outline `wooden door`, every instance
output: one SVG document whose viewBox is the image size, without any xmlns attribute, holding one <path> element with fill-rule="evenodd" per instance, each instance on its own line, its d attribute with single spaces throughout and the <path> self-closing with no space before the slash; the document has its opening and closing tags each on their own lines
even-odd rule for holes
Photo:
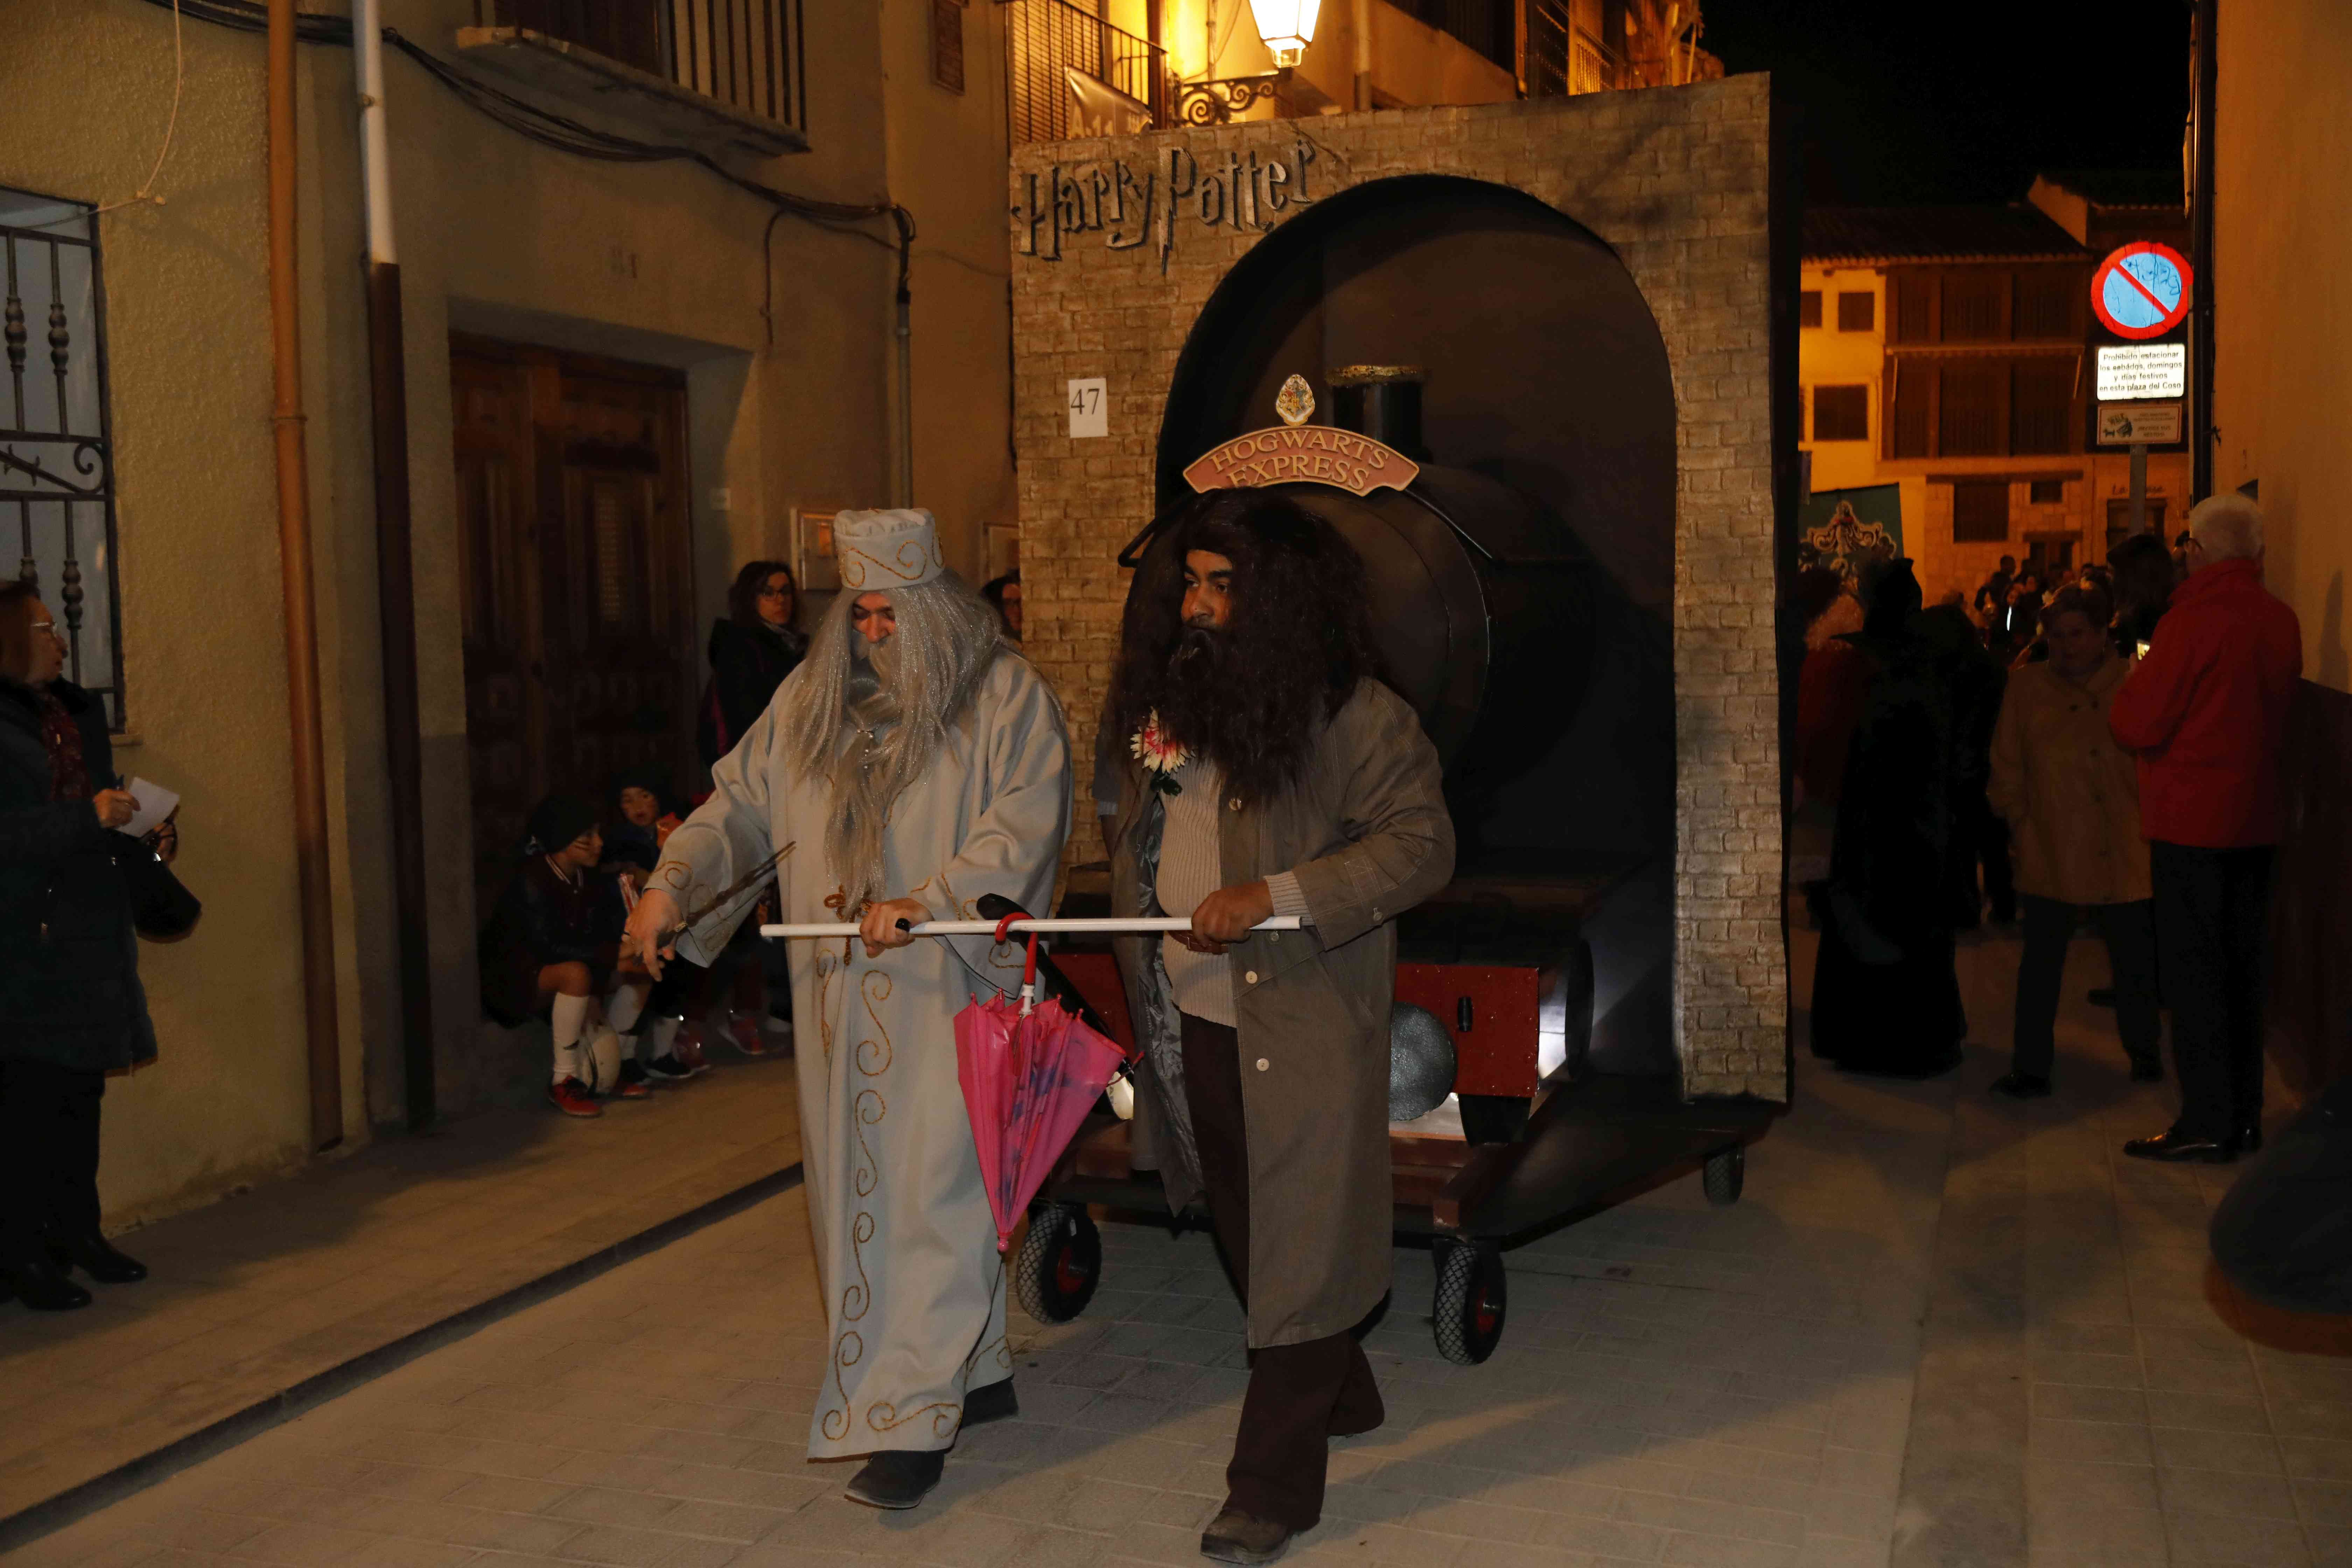
<svg viewBox="0 0 2352 1568">
<path fill-rule="evenodd" d="M 691 776 L 694 700 L 700 686 L 694 632 L 685 463 L 683 378 L 677 373 L 469 338 L 452 339 L 456 465 L 461 524 L 461 589 L 478 897 L 485 911 L 509 873 L 530 809 L 545 794 L 566 790 L 604 803 L 613 775 L 624 767 L 654 766 L 679 791 Z"/>
</svg>

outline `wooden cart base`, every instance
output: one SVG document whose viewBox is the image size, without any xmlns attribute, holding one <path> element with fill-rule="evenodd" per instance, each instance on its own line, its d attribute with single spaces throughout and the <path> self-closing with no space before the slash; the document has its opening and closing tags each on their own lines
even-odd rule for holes
<svg viewBox="0 0 2352 1568">
<path fill-rule="evenodd" d="M 1502 1250 L 1566 1226 L 1690 1169 L 1700 1169 L 1709 1201 L 1728 1205 L 1741 1194 L 1745 1150 L 1784 1108 L 1770 1102 L 1743 1100 L 1683 1101 L 1672 1079 L 1598 1076 L 1548 1085 L 1517 1140 L 1505 1143 L 1475 1143 L 1397 1132 L 1391 1135 L 1397 1235 L 1430 1238 L 1437 1250 L 1438 1285 L 1432 1320 L 1436 1343 L 1448 1359 L 1465 1365 L 1485 1361 L 1499 1341 L 1507 1306 Z M 1159 1176 L 1130 1165 L 1128 1123 L 1102 1115 L 1084 1128 L 1033 1213 L 1030 1234 L 1015 1268 L 1015 1286 L 1024 1308 L 1042 1321 L 1066 1321 L 1081 1313 L 1099 1278 L 1102 1247 L 1088 1206 L 1147 1215 L 1168 1213 Z"/>
</svg>

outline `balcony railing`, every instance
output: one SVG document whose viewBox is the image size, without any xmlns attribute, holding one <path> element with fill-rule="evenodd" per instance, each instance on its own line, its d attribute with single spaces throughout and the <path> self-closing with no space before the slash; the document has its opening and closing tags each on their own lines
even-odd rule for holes
<svg viewBox="0 0 2352 1568">
<path fill-rule="evenodd" d="M 1528 97 L 1567 96 L 1613 89 L 1628 84 L 1623 60 L 1592 34 L 1574 23 L 1567 0 L 1531 0 L 1528 7 L 1526 92 Z"/>
<path fill-rule="evenodd" d="M 474 0 L 477 22 L 486 26 L 523 28 L 575 46 L 746 114 L 803 130 L 805 80 L 798 0 Z"/>
<path fill-rule="evenodd" d="M 1069 79 L 1072 73 L 1099 84 L 1133 101 L 1132 118 L 1146 123 L 1117 127 L 1127 131 L 1164 127 L 1173 123 L 1174 86 L 1163 47 L 1114 26 L 1085 7 L 1066 0 L 1006 0 L 1009 132 L 1013 145 L 1094 134 L 1109 128 L 1092 122 Z"/>
</svg>

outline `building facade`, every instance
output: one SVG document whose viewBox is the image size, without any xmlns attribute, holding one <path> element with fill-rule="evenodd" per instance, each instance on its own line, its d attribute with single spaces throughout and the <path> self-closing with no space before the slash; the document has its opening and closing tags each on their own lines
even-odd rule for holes
<svg viewBox="0 0 2352 1568">
<path fill-rule="evenodd" d="M 886 504 L 898 468 L 895 232 L 887 220 L 810 224 L 693 160 L 583 157 L 573 142 L 684 148 L 756 184 L 850 205 L 895 201 L 910 211 L 914 499 L 939 512 L 952 564 L 977 577 L 987 566 L 988 525 L 1013 522 L 1003 224 L 1003 36 L 999 6 L 961 7 L 954 60 L 922 0 L 803 8 L 794 0 L 680 0 L 649 33 L 593 35 L 583 8 L 478 0 L 386 0 L 383 19 L 426 58 L 387 50 L 391 184 L 403 271 L 436 1084 L 445 1114 L 537 1089 L 544 1036 L 481 1022 L 474 938 L 522 810 L 540 788 L 597 788 L 615 763 L 656 760 L 684 786 L 703 640 L 741 563 L 805 557 L 813 521 L 843 506 Z M 263 48 L 257 5 L 181 16 L 152 0 L 24 0 L 0 71 L 0 224 L 12 313 L 63 333 L 58 374 L 19 338 L 0 513 L 48 598 L 77 611 L 77 671 L 116 699 L 123 769 L 181 793 L 182 875 L 208 908 L 191 939 L 142 952 L 163 1058 L 110 1095 L 102 1190 L 114 1221 L 207 1196 L 308 1156 L 310 1122 L 272 438 Z M 299 55 L 300 311 L 326 759 L 343 1145 L 405 1115 L 379 637 L 363 229 L 352 48 L 307 41 Z M 579 138 L 483 112 L 494 89 L 586 128 Z"/>
<path fill-rule="evenodd" d="M 1969 597 L 2006 554 L 2043 573 L 2097 562 L 2130 531 L 2130 453 L 2095 443 L 2090 276 L 2100 253 L 2055 220 L 2037 205 L 1813 211 L 1806 216 L 1800 341 L 1803 433 L 1813 493 L 1897 487 L 1902 538 L 1929 603 L 1955 593 Z M 2150 451 L 2143 527 L 2163 533 L 2185 514 L 2189 467 L 2185 442 Z M 2110 226 L 2137 226 L 2125 215 Z"/>
</svg>

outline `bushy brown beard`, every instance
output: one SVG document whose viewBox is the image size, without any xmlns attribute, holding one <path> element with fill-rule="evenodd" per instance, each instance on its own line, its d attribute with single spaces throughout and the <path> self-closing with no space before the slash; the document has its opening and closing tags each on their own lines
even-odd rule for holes
<svg viewBox="0 0 2352 1568">
<path fill-rule="evenodd" d="M 1297 783 L 1326 726 L 1361 679 L 1375 677 L 1362 562 L 1335 531 L 1286 499 L 1263 490 L 1220 490 L 1182 502 L 1137 571 L 1123 619 L 1121 653 L 1106 712 L 1122 749 L 1155 712 L 1169 737 L 1215 764 L 1232 797 L 1257 805 L 1279 797 Z M 1224 556 L 1234 567 L 1224 626 L 1214 630 L 1181 621 L 1184 561 L 1191 549 Z"/>
<path fill-rule="evenodd" d="M 1233 700 L 1238 673 L 1234 668 L 1233 641 L 1224 634 L 1210 627 L 1188 626 L 1181 632 L 1169 656 L 1157 709 L 1163 734 L 1230 773 L 1229 761 L 1243 757 L 1249 749 L 1234 721 L 1242 710 Z"/>
</svg>

